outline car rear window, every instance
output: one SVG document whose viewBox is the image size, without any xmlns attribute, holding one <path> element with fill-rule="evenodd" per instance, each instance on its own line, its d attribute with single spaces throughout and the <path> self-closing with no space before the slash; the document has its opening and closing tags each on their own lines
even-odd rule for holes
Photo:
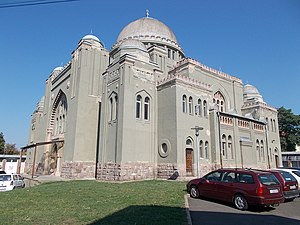
<svg viewBox="0 0 300 225">
<path fill-rule="evenodd" d="M 274 176 L 276 175 L 270 174 L 262 174 L 258 176 L 259 179 L 262 184 L 267 186 L 280 184 L 280 183 L 276 177 Z"/>
<path fill-rule="evenodd" d="M 11 180 L 11 176 L 9 175 L 0 175 L 0 181 L 10 181 Z"/>
<path fill-rule="evenodd" d="M 280 173 L 286 182 L 287 181 L 296 181 L 296 179 L 288 172 L 284 171 L 280 171 Z"/>
<path fill-rule="evenodd" d="M 293 173 L 297 175 L 299 178 L 300 176 L 300 171 L 293 171 Z"/>
</svg>

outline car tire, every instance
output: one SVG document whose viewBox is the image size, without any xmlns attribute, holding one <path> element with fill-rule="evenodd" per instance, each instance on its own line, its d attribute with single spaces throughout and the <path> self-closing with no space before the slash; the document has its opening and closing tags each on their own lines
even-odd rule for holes
<svg viewBox="0 0 300 225">
<path fill-rule="evenodd" d="M 188 192 L 190 192 L 190 196 L 193 198 L 199 198 L 200 194 L 199 190 L 198 189 L 195 185 L 193 185 L 190 187 L 190 191 Z"/>
<path fill-rule="evenodd" d="M 248 203 L 246 199 L 243 195 L 239 194 L 238 194 L 234 196 L 234 204 L 237 209 L 242 210 L 247 210 L 248 208 Z"/>
</svg>

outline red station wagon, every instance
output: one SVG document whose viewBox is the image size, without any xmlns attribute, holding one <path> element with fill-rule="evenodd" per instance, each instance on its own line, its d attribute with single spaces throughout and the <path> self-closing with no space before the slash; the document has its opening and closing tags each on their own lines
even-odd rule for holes
<svg viewBox="0 0 300 225">
<path fill-rule="evenodd" d="M 285 200 L 289 200 L 291 201 L 295 199 L 295 198 L 299 196 L 298 183 L 297 181 L 289 172 L 277 170 L 272 170 L 271 172 L 273 173 L 280 182 L 282 186 L 283 193 Z"/>
<path fill-rule="evenodd" d="M 272 172 L 250 169 L 220 169 L 211 172 L 204 176 L 204 177 L 191 180 L 187 185 L 187 190 L 192 198 L 197 198 L 201 196 L 220 200 L 233 203 L 237 209 L 244 210 L 248 209 L 249 205 L 261 205 L 266 206 L 277 205 L 284 202 L 283 192 L 279 181 Z"/>
</svg>

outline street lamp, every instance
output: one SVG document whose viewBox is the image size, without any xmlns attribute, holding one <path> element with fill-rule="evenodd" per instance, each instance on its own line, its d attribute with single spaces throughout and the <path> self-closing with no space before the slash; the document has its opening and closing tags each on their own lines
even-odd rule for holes
<svg viewBox="0 0 300 225">
<path fill-rule="evenodd" d="M 195 130 L 196 139 L 196 143 L 197 157 L 197 177 L 200 177 L 200 153 L 199 149 L 198 144 L 199 131 L 204 129 L 203 128 L 203 127 L 196 126 L 190 129 Z"/>
</svg>

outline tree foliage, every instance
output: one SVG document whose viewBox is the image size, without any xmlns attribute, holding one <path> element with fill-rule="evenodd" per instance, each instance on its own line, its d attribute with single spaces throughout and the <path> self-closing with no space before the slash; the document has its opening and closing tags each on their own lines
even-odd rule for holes
<svg viewBox="0 0 300 225">
<path fill-rule="evenodd" d="M 5 146 L 5 154 L 6 154 L 10 155 L 19 154 L 19 150 L 17 149 L 16 144 L 12 144 L 6 143 Z"/>
<path fill-rule="evenodd" d="M 297 143 L 299 146 L 300 142 L 300 115 L 295 115 L 293 114 L 291 109 L 286 109 L 282 107 L 278 109 L 278 115 L 279 131 L 282 151 L 296 151 L 296 147 Z"/>
<path fill-rule="evenodd" d="M 0 136 L 0 154 L 3 154 L 4 152 L 5 145 L 5 141 L 3 133 L 1 131 Z"/>
</svg>

